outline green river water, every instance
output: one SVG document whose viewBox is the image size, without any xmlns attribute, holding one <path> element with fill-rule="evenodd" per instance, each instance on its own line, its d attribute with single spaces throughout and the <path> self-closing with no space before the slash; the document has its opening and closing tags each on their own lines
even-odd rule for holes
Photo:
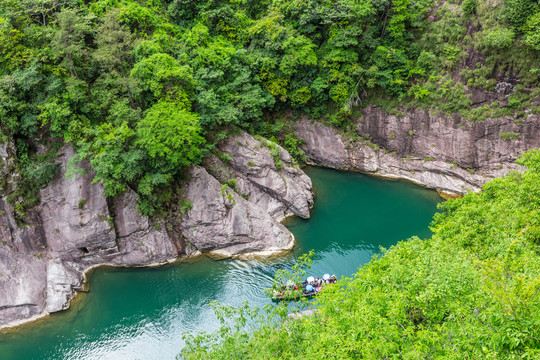
<svg viewBox="0 0 540 360">
<path fill-rule="evenodd" d="M 9 331 L 0 332 L 0 359 L 174 359 L 182 347 L 181 333 L 216 329 L 217 321 L 209 305 L 212 300 L 229 305 L 238 305 L 247 300 L 251 306 L 262 307 L 271 301 L 264 296 L 263 288 L 268 287 L 277 269 L 290 267 L 298 255 L 313 249 L 317 252 L 309 274 L 320 276 L 326 272 L 348 277 L 380 250 L 379 246 L 388 247 L 413 235 L 424 238 L 431 236 L 428 227 L 440 199 L 435 191 L 424 189 L 405 182 L 388 181 L 360 174 L 338 172 L 319 168 L 307 168 L 306 172 L 312 179 L 316 196 L 311 220 L 291 219 L 286 224 L 296 237 L 297 245 L 290 254 L 271 259 L 243 261 L 235 260 L 216 261 L 203 257 L 191 263 L 183 263 L 150 269 L 99 268 L 90 275 L 90 293 L 79 295 L 71 309 Z"/>
</svg>

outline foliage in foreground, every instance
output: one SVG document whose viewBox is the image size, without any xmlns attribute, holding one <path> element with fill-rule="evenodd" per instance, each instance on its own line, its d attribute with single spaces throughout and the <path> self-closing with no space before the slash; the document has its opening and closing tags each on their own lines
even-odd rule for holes
<svg viewBox="0 0 540 360">
<path fill-rule="evenodd" d="M 306 270 L 310 268 L 312 263 L 312 258 L 314 255 L 314 250 L 310 250 L 309 252 L 300 256 L 290 270 L 278 269 L 274 277 L 271 288 L 265 289 L 266 295 L 271 298 L 276 292 L 280 292 L 282 295 L 284 300 L 291 300 L 299 298 L 302 293 L 302 282 L 305 280 Z M 297 286 L 297 291 L 292 287 L 295 285 Z"/>
<path fill-rule="evenodd" d="M 540 352 L 540 150 L 533 150 L 523 156 L 519 162 L 529 168 L 523 173 L 516 172 L 489 182 L 480 194 L 470 194 L 461 199 L 449 200 L 441 205 L 442 212 L 436 215 L 431 227 L 434 233 L 431 239 L 423 240 L 414 237 L 398 244 L 360 269 L 351 279 L 340 281 L 340 286 L 331 287 L 320 295 L 318 311 L 315 315 L 288 322 L 277 313 L 261 321 L 258 329 L 250 333 L 242 330 L 223 333 L 222 342 L 209 344 L 201 337 L 192 338 L 180 356 L 185 359 L 422 359 L 539 359 Z"/>
</svg>

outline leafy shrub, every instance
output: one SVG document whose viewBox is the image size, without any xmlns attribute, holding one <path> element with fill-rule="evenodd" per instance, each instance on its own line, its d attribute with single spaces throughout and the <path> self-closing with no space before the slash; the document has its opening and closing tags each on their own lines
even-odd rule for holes
<svg viewBox="0 0 540 360">
<path fill-rule="evenodd" d="M 236 192 L 238 192 L 237 186 L 236 179 L 228 179 L 225 183 L 225 184 Z"/>
<path fill-rule="evenodd" d="M 426 100 L 429 96 L 430 92 L 426 89 L 421 87 L 420 86 L 415 84 L 408 91 L 408 95 L 414 97 L 414 99 L 422 100 Z"/>
<path fill-rule="evenodd" d="M 84 207 L 87 202 L 87 200 L 85 199 L 80 199 L 78 202 L 78 207 L 79 209 L 83 209 Z"/>
<path fill-rule="evenodd" d="M 183 215 L 193 207 L 193 202 L 188 199 L 181 198 L 180 201 L 179 206 L 180 204 L 180 214 Z"/>
<path fill-rule="evenodd" d="M 507 107 L 512 108 L 517 108 L 521 105 L 521 101 L 518 98 L 514 97 L 509 97 L 509 98 L 508 102 Z"/>
<path fill-rule="evenodd" d="M 351 109 L 348 107 L 341 107 L 339 111 L 333 114 L 330 118 L 330 123 L 335 126 L 338 127 L 342 127 L 346 124 L 349 119 L 349 117 L 352 113 Z"/>
<path fill-rule="evenodd" d="M 540 50 L 540 11 L 529 17 L 526 24 L 524 28 L 525 30 L 524 42 L 531 48 L 535 50 Z"/>
<path fill-rule="evenodd" d="M 46 161 L 44 162 L 35 162 L 30 165 L 24 169 L 24 174 L 27 178 L 30 181 L 38 186 L 38 188 L 43 188 L 53 180 L 57 175 L 59 171 L 59 163 L 54 163 Z"/>
<path fill-rule="evenodd" d="M 509 47 L 513 43 L 515 35 L 513 31 L 509 29 L 498 27 L 500 28 L 495 28 L 488 31 L 483 35 L 482 40 L 483 44 L 488 48 L 495 49 L 503 49 Z"/>
<path fill-rule="evenodd" d="M 429 51 L 427 51 L 423 50 L 418 57 L 417 62 L 417 66 L 418 66 L 423 69 L 428 70 L 434 69 L 433 68 L 437 61 L 437 59 L 436 55 Z"/>
<path fill-rule="evenodd" d="M 507 141 L 515 140 L 518 138 L 519 134 L 520 133 L 510 132 L 501 132 L 499 135 L 502 140 Z"/>
<path fill-rule="evenodd" d="M 535 3 L 531 0 L 504 0 L 504 6 L 502 10 L 502 18 L 508 23 L 509 23 L 514 30 L 519 32 L 527 20 L 528 17 L 532 14 L 535 7 Z"/>
<path fill-rule="evenodd" d="M 477 0 L 463 0 L 461 7 L 464 14 L 470 15 L 475 13 L 477 5 Z"/>
<path fill-rule="evenodd" d="M 295 159 L 299 163 L 305 162 L 306 156 L 304 152 L 300 147 L 302 142 L 298 140 L 293 132 L 289 132 L 291 133 L 286 134 L 285 139 L 283 143 L 284 148 L 287 150 L 294 160 Z"/>
</svg>

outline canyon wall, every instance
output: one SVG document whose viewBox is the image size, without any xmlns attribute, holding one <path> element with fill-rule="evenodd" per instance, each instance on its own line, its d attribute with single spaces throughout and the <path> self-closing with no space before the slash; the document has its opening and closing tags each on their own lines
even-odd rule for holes
<svg viewBox="0 0 540 360">
<path fill-rule="evenodd" d="M 13 215 L 14 211 L 3 197 L 0 201 L 0 327 L 12 326 L 46 314 L 66 309 L 77 291 L 83 290 L 84 275 L 87 270 L 103 264 L 119 266 L 141 266 L 156 265 L 205 253 L 217 257 L 238 257 L 267 256 L 290 250 L 294 244 L 294 236 L 279 222 L 293 213 L 308 219 L 313 202 L 310 179 L 292 161 L 288 153 L 276 144 L 281 165 L 277 166 L 265 139 L 257 140 L 244 133 L 220 143 L 221 151 L 233 160 L 226 164 L 216 158 L 210 158 L 204 166 L 193 167 L 189 173 L 189 180 L 183 184 L 184 208 L 180 216 L 155 221 L 138 213 L 136 193 L 129 188 L 122 196 L 106 200 L 101 184 L 92 182 L 92 173 L 87 164 L 82 164 L 88 175 L 69 179 L 65 177 L 67 162 L 75 154 L 69 145 L 59 151 L 60 172 L 55 180 L 41 192 L 41 203 L 28 214 L 25 225 L 18 224 Z M 10 160 L 9 148 L 0 151 L 5 164 Z"/>
<path fill-rule="evenodd" d="M 266 256 L 289 251 L 294 245 L 294 236 L 279 222 L 291 215 L 309 218 L 313 201 L 311 180 L 293 162 L 287 151 L 263 138 L 255 138 L 245 132 L 218 143 L 218 156 L 212 154 L 204 163 L 189 170 L 188 179 L 181 184 L 183 199 L 176 216 L 158 220 L 139 215 L 137 208 L 137 194 L 131 189 L 115 199 L 106 199 L 101 184 L 92 182 L 92 173 L 87 164 L 82 164 L 88 175 L 70 179 L 65 178 L 67 162 L 75 154 L 69 145 L 59 151 L 60 173 L 52 183 L 41 191 L 41 203 L 27 214 L 26 225 L 16 223 L 13 209 L 3 196 L 0 200 L 0 327 L 12 326 L 25 321 L 67 308 L 77 291 L 83 290 L 85 272 L 93 267 L 105 264 L 120 266 L 142 266 L 157 265 L 205 253 L 215 258 Z M 450 194 L 464 194 L 468 191 L 480 191 L 483 182 L 517 168 L 515 160 L 524 150 L 540 147 L 540 128 L 538 116 L 530 116 L 518 124 L 511 118 L 491 119 L 473 124 L 420 110 L 410 110 L 404 116 L 389 115 L 379 108 L 370 106 L 363 110 L 363 116 L 354 123 L 354 132 L 344 132 L 307 118 L 294 122 L 295 135 L 302 140 L 309 164 L 349 171 L 358 171 L 389 178 L 404 179 Z M 17 178 L 8 172 L 15 151 L 8 141 L 0 150 L 3 176 L 15 187 Z M 502 133 L 518 134 L 506 139 Z"/>
<path fill-rule="evenodd" d="M 303 148 L 310 164 L 342 170 L 363 172 L 383 177 L 405 179 L 421 185 L 436 189 L 443 193 L 462 195 L 469 191 L 478 191 L 485 182 L 495 177 L 502 176 L 512 169 L 519 169 L 515 162 L 522 152 L 532 148 L 540 148 L 540 126 L 539 115 L 530 115 L 524 120 L 516 123 L 513 118 L 491 119 L 471 124 L 459 117 L 449 118 L 441 114 L 433 115 L 427 110 L 410 110 L 402 116 L 390 115 L 379 108 L 368 106 L 363 112 L 361 119 L 354 121 L 355 131 L 347 133 L 306 118 L 301 119 L 294 124 L 295 135 L 304 142 Z M 505 133 L 513 133 L 512 138 L 504 137 Z"/>
</svg>

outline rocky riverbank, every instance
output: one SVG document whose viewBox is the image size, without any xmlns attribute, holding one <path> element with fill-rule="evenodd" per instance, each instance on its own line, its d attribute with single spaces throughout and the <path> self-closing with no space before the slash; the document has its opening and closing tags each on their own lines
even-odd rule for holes
<svg viewBox="0 0 540 360">
<path fill-rule="evenodd" d="M 306 118 L 297 121 L 294 126 L 297 137 L 304 141 L 303 149 L 307 156 L 309 164 L 348 171 L 357 171 L 387 178 L 404 179 L 423 186 L 436 189 L 444 195 L 462 195 L 470 191 L 479 191 L 484 183 L 490 179 L 501 176 L 513 169 L 520 169 L 514 162 L 526 150 L 540 147 L 540 119 L 534 114 L 517 124 L 512 117 L 500 119 L 491 119 L 471 124 L 459 117 L 449 118 L 443 115 L 433 115 L 427 110 L 411 110 L 401 116 L 389 115 L 379 108 L 370 106 L 363 110 L 363 116 L 354 122 L 355 132 L 345 133 Z M 505 138 L 504 134 L 514 134 L 511 138 Z"/>
<path fill-rule="evenodd" d="M 65 177 L 67 161 L 73 156 L 72 148 L 67 146 L 60 150 L 60 174 L 50 185 L 41 191 L 41 202 L 28 216 L 26 222 L 31 225 L 18 226 L 13 215 L 14 211 L 4 198 L 0 199 L 0 229 L 2 240 L 0 247 L 0 328 L 11 326 L 67 308 L 78 290 L 82 290 L 85 271 L 103 264 L 118 266 L 141 266 L 158 265 L 181 258 L 197 256 L 204 253 L 217 258 L 267 256 L 290 250 L 294 245 L 294 236 L 279 222 L 291 215 L 309 218 L 313 200 L 310 179 L 294 163 L 286 150 L 264 139 L 243 133 L 219 143 L 218 150 L 224 156 L 210 156 L 203 165 L 190 168 L 189 179 L 183 186 L 183 200 L 178 216 L 154 221 L 138 213 L 136 192 L 129 189 L 123 196 L 107 200 L 101 185 L 91 182 L 92 175 L 88 166 L 83 164 L 89 175 L 71 179 Z M 469 191 L 478 191 L 486 181 L 516 168 L 514 161 L 523 151 L 540 146 L 540 126 L 537 116 L 530 116 L 518 126 L 511 118 L 489 120 L 471 125 L 458 118 L 451 119 L 425 111 L 413 110 L 402 116 L 389 115 L 377 107 L 367 107 L 355 125 L 354 133 L 345 133 L 306 118 L 294 123 L 295 136 L 301 139 L 309 164 L 349 171 L 358 171 L 389 178 L 404 179 L 450 194 L 463 194 Z M 3 176 L 11 176 L 6 172 L 14 151 L 7 144 L 0 152 L 4 165 Z M 509 139 L 502 137 L 503 133 L 518 134 Z"/>
<path fill-rule="evenodd" d="M 41 202 L 26 219 L 30 225 L 20 226 L 14 221 L 13 210 L 5 200 L 0 201 L 2 241 L 0 250 L 0 327 L 8 327 L 67 308 L 78 290 L 82 290 L 85 271 L 103 264 L 118 266 L 144 266 L 162 264 L 184 257 L 191 257 L 206 253 L 215 257 L 236 257 L 267 256 L 290 250 L 294 244 L 294 237 L 279 221 L 293 214 L 308 218 L 313 202 L 310 179 L 294 165 L 288 153 L 275 144 L 279 158 L 279 167 L 266 140 L 257 140 L 247 134 L 243 133 L 220 144 L 221 151 L 231 159 L 228 165 L 216 158 L 211 158 L 205 165 L 192 168 L 183 190 L 185 207 L 180 216 L 172 219 L 153 221 L 138 213 L 135 192 L 129 189 L 124 195 L 108 201 L 100 184 L 91 183 L 92 175 L 87 165 L 86 172 L 90 175 L 69 179 L 65 177 L 67 162 L 73 155 L 72 147 L 67 146 L 60 150 L 60 173 L 56 180 L 41 191 Z"/>
</svg>

